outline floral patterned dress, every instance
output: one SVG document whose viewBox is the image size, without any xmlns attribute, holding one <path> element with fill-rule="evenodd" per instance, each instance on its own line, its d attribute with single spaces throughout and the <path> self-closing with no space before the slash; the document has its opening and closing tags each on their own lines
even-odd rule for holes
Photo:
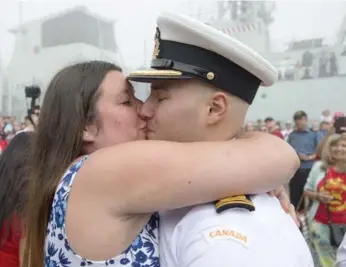
<svg viewBox="0 0 346 267">
<path fill-rule="evenodd" d="M 158 245 L 158 235 L 159 217 L 156 213 L 152 215 L 149 221 L 139 234 L 134 242 L 121 254 L 113 258 L 102 261 L 93 261 L 83 258 L 74 252 L 71 248 L 66 237 L 65 228 L 65 216 L 68 198 L 74 178 L 87 157 L 84 158 L 72 166 L 64 175 L 57 188 L 53 201 L 47 229 L 44 252 L 45 256 L 44 261 L 45 267 L 72 267 L 87 266 L 102 267 L 106 266 L 125 267 L 160 267 Z"/>
</svg>

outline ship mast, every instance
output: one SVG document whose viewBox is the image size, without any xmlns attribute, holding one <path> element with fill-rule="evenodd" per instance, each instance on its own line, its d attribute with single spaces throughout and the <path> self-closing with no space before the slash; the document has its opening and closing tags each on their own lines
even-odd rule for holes
<svg viewBox="0 0 346 267">
<path fill-rule="evenodd" d="M 269 27 L 274 21 L 273 13 L 275 9 L 276 6 L 274 1 L 260 1 L 262 2 L 257 2 L 259 6 L 257 13 L 258 19 L 259 17 L 262 21 L 265 27 L 265 32 L 267 39 L 267 51 L 270 51 L 270 36 Z"/>
</svg>

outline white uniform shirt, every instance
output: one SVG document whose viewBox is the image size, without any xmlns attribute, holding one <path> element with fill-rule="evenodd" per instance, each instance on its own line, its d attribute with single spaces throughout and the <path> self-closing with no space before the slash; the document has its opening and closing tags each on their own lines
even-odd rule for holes
<svg viewBox="0 0 346 267">
<path fill-rule="evenodd" d="M 169 212 L 160 213 L 160 233 L 159 238 L 161 267 L 262 267 L 314 267 L 313 260 L 308 247 L 301 233 L 291 217 L 283 211 L 278 200 L 265 194 L 251 197 L 256 209 L 253 213 L 243 209 L 231 209 L 217 215 L 214 204 L 208 204 L 185 208 Z"/>
</svg>

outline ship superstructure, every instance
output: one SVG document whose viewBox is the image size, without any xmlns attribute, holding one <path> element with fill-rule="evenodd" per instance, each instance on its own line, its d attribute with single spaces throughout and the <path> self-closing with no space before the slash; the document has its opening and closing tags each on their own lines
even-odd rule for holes
<svg viewBox="0 0 346 267">
<path fill-rule="evenodd" d="M 106 19 L 91 12 L 87 9 L 83 7 L 76 7 L 60 13 L 25 23 L 16 29 L 11 29 L 11 32 L 16 35 L 16 39 L 14 52 L 8 66 L 7 76 L 9 84 L 9 88 L 4 94 L 4 99 L 11 99 L 4 108 L 8 113 L 22 117 L 26 111 L 26 101 L 24 93 L 25 86 L 36 85 L 40 86 L 43 90 L 43 94 L 48 83 L 57 71 L 70 64 L 86 60 L 103 60 L 113 62 L 123 66 L 119 52 L 115 40 L 114 21 Z"/>
<path fill-rule="evenodd" d="M 279 71 L 278 82 L 270 88 L 260 88 L 256 98 L 250 109 L 248 116 L 248 120 L 255 120 L 269 116 L 274 116 L 279 120 L 291 120 L 293 112 L 302 109 L 313 117 L 319 118 L 321 111 L 327 108 L 337 111 L 346 111 L 344 102 L 346 98 L 346 15 L 339 29 L 333 29 L 338 37 L 336 42 L 331 45 L 326 45 L 323 36 L 301 40 L 296 40 L 289 43 L 285 51 L 276 53 L 271 50 L 270 25 L 274 22 L 275 2 L 271 1 L 215 1 L 207 6 L 203 3 L 203 7 L 191 8 L 186 12 L 246 44 L 266 57 Z"/>
</svg>

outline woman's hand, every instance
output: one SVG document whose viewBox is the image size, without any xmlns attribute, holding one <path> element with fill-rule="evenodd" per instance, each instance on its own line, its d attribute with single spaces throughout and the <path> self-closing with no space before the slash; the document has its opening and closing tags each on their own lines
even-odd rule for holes
<svg viewBox="0 0 346 267">
<path fill-rule="evenodd" d="M 316 198 L 318 201 L 323 203 L 326 204 L 330 203 L 331 200 L 333 200 L 333 196 L 332 196 L 327 192 L 318 192 L 320 193 L 316 193 Z"/>
<path fill-rule="evenodd" d="M 299 228 L 300 225 L 294 206 L 291 204 L 290 199 L 284 187 L 282 186 L 277 189 L 268 193 L 269 195 L 273 197 L 277 197 L 282 207 L 285 211 L 287 213 L 291 216 Z"/>
</svg>

